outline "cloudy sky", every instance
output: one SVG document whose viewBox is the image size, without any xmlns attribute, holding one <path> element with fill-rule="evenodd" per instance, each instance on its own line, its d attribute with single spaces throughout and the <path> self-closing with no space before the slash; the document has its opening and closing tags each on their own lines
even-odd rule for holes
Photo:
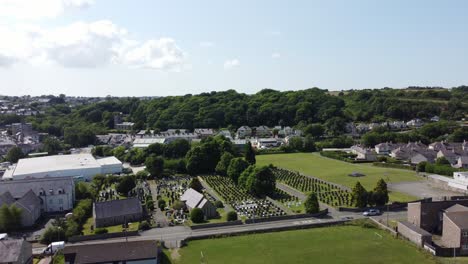
<svg viewBox="0 0 468 264">
<path fill-rule="evenodd" d="M 0 94 L 15 95 L 31 94 L 35 95 L 64 93 L 68 95 L 99 96 L 111 95 L 124 96 L 159 96 L 235 89 L 241 92 L 253 93 L 263 88 L 271 88 L 280 90 L 303 89 L 314 86 L 331 90 L 358 88 L 399 87 L 412 85 L 452 87 L 468 83 L 468 1 L 438 1 L 420 0 L 368 1 L 258 0 L 214 1 L 104 0 L 0 0 Z"/>
</svg>

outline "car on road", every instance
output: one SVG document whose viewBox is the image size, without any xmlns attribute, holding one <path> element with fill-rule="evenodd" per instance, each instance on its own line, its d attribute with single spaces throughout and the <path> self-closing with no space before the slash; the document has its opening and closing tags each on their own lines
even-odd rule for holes
<svg viewBox="0 0 468 264">
<path fill-rule="evenodd" d="M 365 211 L 363 214 L 363 216 L 373 216 L 380 215 L 380 210 L 376 209 L 372 209 Z"/>
<path fill-rule="evenodd" d="M 55 253 L 59 250 L 60 250 L 64 249 L 65 245 L 65 241 L 59 241 L 57 242 L 53 242 L 46 247 L 43 251 L 43 254 L 47 255 L 51 255 Z"/>
</svg>

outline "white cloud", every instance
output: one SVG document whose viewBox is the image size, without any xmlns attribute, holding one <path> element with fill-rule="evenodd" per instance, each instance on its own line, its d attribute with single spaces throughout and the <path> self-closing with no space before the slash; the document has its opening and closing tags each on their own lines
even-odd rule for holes
<svg viewBox="0 0 468 264">
<path fill-rule="evenodd" d="M 224 69 L 230 69 L 240 66 L 240 61 L 237 59 L 230 59 L 232 60 L 228 60 L 224 62 Z"/>
<path fill-rule="evenodd" d="M 210 41 L 203 41 L 198 44 L 202 47 L 211 47 L 215 46 L 215 43 Z"/>
<path fill-rule="evenodd" d="M 162 38 L 157 40 L 153 39 L 145 42 L 130 49 L 123 55 L 123 62 L 131 66 L 142 68 L 146 68 L 169 71 L 180 71 L 184 68 L 186 55 L 176 44 L 174 39 L 169 38 Z"/>
<path fill-rule="evenodd" d="M 94 3 L 94 0 L 0 0 L 0 17 L 16 19 L 21 20 L 33 20 L 45 18 L 54 18 L 67 11 L 75 9 L 79 9 L 86 8 L 90 6 Z"/>
<path fill-rule="evenodd" d="M 273 53 L 272 52 L 271 58 L 276 59 L 277 59 L 281 58 L 281 54 L 277 52 Z"/>
<path fill-rule="evenodd" d="M 29 63 L 35 65 L 60 65 L 64 67 L 98 67 L 113 63 L 134 67 L 173 71 L 179 71 L 185 67 L 186 54 L 176 45 L 175 40 L 168 38 L 153 39 L 144 42 L 131 39 L 126 30 L 106 20 L 89 23 L 79 22 L 66 26 L 50 29 L 44 29 L 36 27 L 20 26 L 5 28 L 0 27 L 0 33 L 4 41 L 0 41 L 0 66 L 6 67 L 19 62 Z"/>
</svg>

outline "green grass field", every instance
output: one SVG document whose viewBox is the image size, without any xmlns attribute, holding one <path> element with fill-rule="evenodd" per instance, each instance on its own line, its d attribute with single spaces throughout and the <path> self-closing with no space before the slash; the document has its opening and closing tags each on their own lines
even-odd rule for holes
<svg viewBox="0 0 468 264">
<path fill-rule="evenodd" d="M 166 263 L 177 264 L 200 263 L 221 263 L 225 264 L 236 263 L 262 264 L 267 263 L 373 263 L 436 263 L 433 257 L 426 253 L 422 253 L 409 242 L 393 238 L 389 233 L 375 228 L 364 228 L 357 226 L 341 226 L 337 227 L 331 227 L 261 234 L 256 234 L 206 240 L 190 241 L 187 246 L 175 251 L 167 251 Z"/>
<path fill-rule="evenodd" d="M 83 230 L 82 230 L 84 235 L 91 235 L 95 233 L 91 230 L 91 226 L 94 225 L 94 221 L 93 217 L 89 217 L 83 226 Z M 116 225 L 114 226 L 109 226 L 104 228 L 108 230 L 108 233 L 112 233 L 123 232 L 123 230 L 122 225 Z M 139 223 L 137 222 L 133 222 L 135 223 L 128 223 L 129 225 L 129 229 L 128 227 L 127 231 L 134 231 L 138 230 L 138 227 Z"/>
<path fill-rule="evenodd" d="M 258 166 L 272 164 L 278 167 L 301 172 L 301 173 L 346 186 L 352 188 L 356 181 L 360 181 L 367 190 L 373 189 L 377 181 L 382 178 L 387 182 L 418 181 L 420 179 L 415 172 L 407 170 L 388 168 L 376 167 L 370 164 L 354 164 L 345 162 L 323 157 L 316 153 L 290 153 L 286 154 L 282 154 L 260 155 L 256 156 Z M 402 193 L 390 192 L 390 201 L 406 201 L 415 200 L 418 198 Z M 357 172 L 365 174 L 366 176 L 357 178 L 347 176 L 353 172 Z"/>
</svg>

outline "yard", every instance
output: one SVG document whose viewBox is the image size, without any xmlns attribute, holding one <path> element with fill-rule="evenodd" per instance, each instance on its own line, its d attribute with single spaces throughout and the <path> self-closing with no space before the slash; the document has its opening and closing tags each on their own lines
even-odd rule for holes
<svg viewBox="0 0 468 264">
<path fill-rule="evenodd" d="M 300 172 L 304 174 L 316 177 L 331 182 L 343 185 L 352 188 L 356 181 L 360 181 L 366 189 L 370 190 L 374 188 L 377 181 L 382 177 L 387 183 L 392 182 L 417 181 L 421 179 L 412 171 L 397 169 L 376 167 L 370 164 L 353 164 L 323 157 L 316 153 L 290 153 L 288 154 L 282 154 L 260 155 L 256 156 L 258 166 L 272 164 L 278 167 Z M 390 192 L 390 201 L 406 201 L 415 200 L 418 198 L 402 193 Z M 362 177 L 351 177 L 347 175 L 354 172 L 358 172 L 366 175 Z"/>
<path fill-rule="evenodd" d="M 89 217 L 86 222 L 83 226 L 83 234 L 86 235 L 90 235 L 94 234 L 94 231 L 91 230 L 91 226 L 94 225 L 93 218 L 94 217 Z M 113 226 L 103 227 L 108 230 L 108 233 L 112 233 L 123 232 L 123 230 L 122 225 L 116 225 L 114 226 Z M 127 231 L 134 231 L 138 230 L 138 227 L 139 223 L 137 222 L 133 222 L 135 223 L 128 223 L 128 227 Z"/>
<path fill-rule="evenodd" d="M 187 246 L 175 251 L 166 251 L 166 263 L 178 264 L 193 263 L 247 263 L 251 264 L 270 263 L 409 263 L 413 264 L 422 263 L 436 263 L 433 257 L 420 251 L 414 246 L 408 242 L 394 238 L 386 232 L 378 229 L 355 226 L 340 226 L 338 227 L 331 227 L 261 234 L 256 234 L 206 240 L 189 241 Z"/>
</svg>

